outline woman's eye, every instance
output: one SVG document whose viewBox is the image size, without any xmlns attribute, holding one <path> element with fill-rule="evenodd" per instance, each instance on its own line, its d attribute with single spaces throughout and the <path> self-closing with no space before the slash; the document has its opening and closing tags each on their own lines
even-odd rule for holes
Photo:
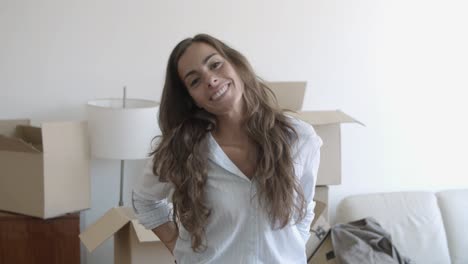
<svg viewBox="0 0 468 264">
<path fill-rule="evenodd" d="M 197 78 L 195 79 L 190 82 L 190 86 L 192 86 L 192 87 L 196 85 L 198 83 L 199 79 L 200 78 Z"/>
<path fill-rule="evenodd" d="M 211 64 L 211 69 L 216 69 L 220 67 L 222 63 L 220 62 L 215 62 Z"/>
</svg>

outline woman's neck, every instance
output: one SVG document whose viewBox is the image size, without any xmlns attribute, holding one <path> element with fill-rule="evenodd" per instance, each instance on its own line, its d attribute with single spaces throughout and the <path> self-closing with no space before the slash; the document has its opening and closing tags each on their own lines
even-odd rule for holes
<svg viewBox="0 0 468 264">
<path fill-rule="evenodd" d="M 236 143 L 235 142 L 239 143 L 248 139 L 247 134 L 245 127 L 245 116 L 238 114 L 240 115 L 220 116 L 217 119 L 217 125 L 216 129 L 212 135 L 221 143 L 226 142 Z"/>
</svg>

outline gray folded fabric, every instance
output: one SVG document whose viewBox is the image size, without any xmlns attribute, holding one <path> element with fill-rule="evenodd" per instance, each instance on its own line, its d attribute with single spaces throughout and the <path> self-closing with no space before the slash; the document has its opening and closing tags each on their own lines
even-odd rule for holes
<svg viewBox="0 0 468 264">
<path fill-rule="evenodd" d="M 334 253 L 340 264 L 415 264 L 409 258 L 403 257 L 392 243 L 390 235 L 372 218 L 366 218 L 345 224 L 338 224 L 333 227 L 331 233 Z"/>
</svg>

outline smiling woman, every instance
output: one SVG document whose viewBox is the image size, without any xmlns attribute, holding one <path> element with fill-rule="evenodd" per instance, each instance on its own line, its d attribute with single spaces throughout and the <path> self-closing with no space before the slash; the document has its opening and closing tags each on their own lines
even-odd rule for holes
<svg viewBox="0 0 468 264">
<path fill-rule="evenodd" d="M 314 215 L 314 192 L 322 142 L 310 125 L 286 115 L 279 108 L 273 93 L 255 74 L 247 60 L 242 54 L 209 35 L 202 34 L 182 41 L 175 47 L 170 56 L 167 68 L 166 79 L 161 101 L 159 120 L 162 133 L 141 181 L 136 186 L 133 193 L 133 204 L 140 221 L 147 229 L 152 229 L 174 255 L 178 263 L 306 263 L 305 244 L 309 236 L 309 227 Z"/>
</svg>

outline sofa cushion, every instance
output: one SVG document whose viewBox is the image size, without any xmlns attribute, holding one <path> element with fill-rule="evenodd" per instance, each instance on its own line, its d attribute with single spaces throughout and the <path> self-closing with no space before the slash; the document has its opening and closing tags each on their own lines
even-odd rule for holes
<svg viewBox="0 0 468 264">
<path fill-rule="evenodd" d="M 393 244 L 395 245 L 402 255 L 410 258 L 416 263 L 435 264 L 446 263 L 450 263 L 450 259 L 446 236 L 443 222 L 435 194 L 430 192 L 399 192 L 395 193 L 380 193 L 351 196 L 344 199 L 339 205 L 337 209 L 337 223 L 344 223 L 367 217 L 374 217 L 381 226 L 391 234 Z"/>
<path fill-rule="evenodd" d="M 450 254 L 453 264 L 464 264 L 468 263 L 468 237 L 467 233 L 468 223 L 468 190 L 451 190 L 437 193 L 438 200 L 445 226 Z"/>
</svg>

